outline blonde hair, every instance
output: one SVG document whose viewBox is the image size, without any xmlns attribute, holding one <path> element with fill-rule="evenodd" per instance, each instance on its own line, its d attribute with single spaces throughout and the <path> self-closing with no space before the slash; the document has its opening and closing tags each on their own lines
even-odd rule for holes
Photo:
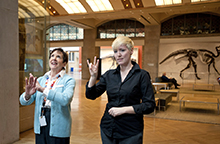
<svg viewBox="0 0 220 144">
<path fill-rule="evenodd" d="M 123 36 L 119 36 L 113 41 L 112 45 L 112 49 L 114 50 L 121 46 L 121 45 L 125 45 L 129 50 L 133 50 L 131 49 L 134 48 L 134 43 L 129 37 Z"/>
</svg>

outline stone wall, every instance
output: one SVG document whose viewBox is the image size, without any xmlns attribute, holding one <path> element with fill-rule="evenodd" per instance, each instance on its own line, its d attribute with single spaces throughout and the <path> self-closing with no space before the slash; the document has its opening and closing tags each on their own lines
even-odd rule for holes
<svg viewBox="0 0 220 144">
<path fill-rule="evenodd" d="M 19 94 L 19 46 L 18 39 L 19 41 L 18 34 L 18 0 L 0 0 L 0 20 L 1 25 L 0 42 L 0 51 L 1 55 L 0 60 L 1 69 L 0 74 L 0 127 L 0 144 L 5 144 L 12 143 L 19 139 L 19 100 L 18 102 Z"/>
</svg>

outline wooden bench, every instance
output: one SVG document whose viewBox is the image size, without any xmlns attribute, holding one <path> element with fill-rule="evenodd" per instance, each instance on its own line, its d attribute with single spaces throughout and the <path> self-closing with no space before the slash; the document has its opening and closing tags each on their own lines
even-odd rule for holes
<svg viewBox="0 0 220 144">
<path fill-rule="evenodd" d="M 182 97 L 182 98 L 179 102 L 180 112 L 181 110 L 181 104 L 182 102 L 184 107 L 185 106 L 185 102 L 200 103 L 213 104 L 217 104 L 218 115 L 219 113 L 219 99 L 217 98 L 210 98 L 196 97 L 189 97 L 186 96 Z"/>
<path fill-rule="evenodd" d="M 214 84 L 206 84 L 198 83 L 194 83 L 193 86 L 193 90 L 198 89 L 205 90 L 215 90 L 215 88 Z M 210 88 L 211 88 L 212 89 L 210 89 Z"/>
<path fill-rule="evenodd" d="M 155 94 L 155 99 L 159 99 L 158 103 L 159 103 L 158 107 L 160 111 L 160 107 L 163 107 L 163 110 L 166 110 L 166 108 L 168 104 L 168 103 L 172 101 L 172 95 L 170 94 L 166 94 L 159 93 Z"/>
<path fill-rule="evenodd" d="M 158 92 L 158 88 L 156 87 L 160 86 L 164 86 L 164 89 L 169 89 L 168 84 L 170 83 L 160 82 L 155 82 L 151 84 L 155 87 L 156 92 L 157 90 Z"/>
<path fill-rule="evenodd" d="M 168 93 L 173 95 L 171 96 L 176 96 L 177 97 L 177 101 L 179 101 L 179 89 L 170 89 L 168 90 L 159 90 L 160 93 Z"/>
</svg>

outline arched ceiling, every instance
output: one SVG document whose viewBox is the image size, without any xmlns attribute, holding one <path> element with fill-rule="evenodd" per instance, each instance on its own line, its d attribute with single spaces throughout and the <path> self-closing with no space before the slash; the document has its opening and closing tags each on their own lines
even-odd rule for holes
<svg viewBox="0 0 220 144">
<path fill-rule="evenodd" d="M 75 13 L 69 14 L 67 10 L 65 10 L 59 2 L 60 0 L 49 0 L 48 9 L 50 5 L 53 9 L 49 12 L 51 16 L 50 19 L 50 24 L 63 23 L 69 24 L 75 26 L 87 29 L 95 27 L 104 22 L 109 21 L 116 19 L 135 19 L 139 21 L 145 25 L 158 25 L 162 22 L 168 18 L 178 15 L 189 13 L 209 12 L 219 14 L 220 16 L 220 0 L 211 0 L 207 1 L 201 0 L 192 0 L 195 1 L 199 1 L 193 3 L 189 0 L 177 0 L 182 3 L 168 5 L 156 6 L 156 0 L 109 0 L 113 10 L 103 11 L 94 12 L 87 2 L 92 0 L 63 0 L 66 1 L 76 1 L 80 2 L 85 9 L 87 13 Z M 39 17 L 39 22 L 41 18 L 43 22 L 43 17 Z M 41 0 L 36 0 L 39 4 Z M 167 0 L 173 2 L 175 0 Z M 21 1 L 23 0 L 18 0 Z M 164 1 L 166 0 L 161 0 Z"/>
</svg>

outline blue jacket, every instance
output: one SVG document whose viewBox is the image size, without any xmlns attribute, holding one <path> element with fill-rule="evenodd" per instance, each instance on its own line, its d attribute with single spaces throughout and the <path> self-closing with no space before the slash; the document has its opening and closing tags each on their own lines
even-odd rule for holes
<svg viewBox="0 0 220 144">
<path fill-rule="evenodd" d="M 70 137 L 71 133 L 71 125 L 72 121 L 71 116 L 71 112 L 70 114 L 71 109 L 70 105 L 73 97 L 75 85 L 75 80 L 71 77 L 65 74 L 64 76 L 59 78 L 59 80 L 55 86 L 54 90 L 50 89 L 48 94 L 47 99 L 51 101 L 51 115 L 50 130 L 49 134 L 50 136 L 59 137 Z M 34 131 L 36 134 L 40 134 L 40 127 L 39 118 L 41 113 L 41 109 L 43 101 L 43 97 L 41 92 L 37 91 L 36 93 L 32 95 L 29 101 L 27 103 L 24 99 L 25 91 L 20 97 L 20 101 L 21 105 L 29 105 L 33 103 L 35 100 L 35 110 L 34 127 Z M 47 76 L 45 75 L 43 76 L 38 78 L 38 81 L 42 87 L 44 87 L 46 82 Z"/>
</svg>

